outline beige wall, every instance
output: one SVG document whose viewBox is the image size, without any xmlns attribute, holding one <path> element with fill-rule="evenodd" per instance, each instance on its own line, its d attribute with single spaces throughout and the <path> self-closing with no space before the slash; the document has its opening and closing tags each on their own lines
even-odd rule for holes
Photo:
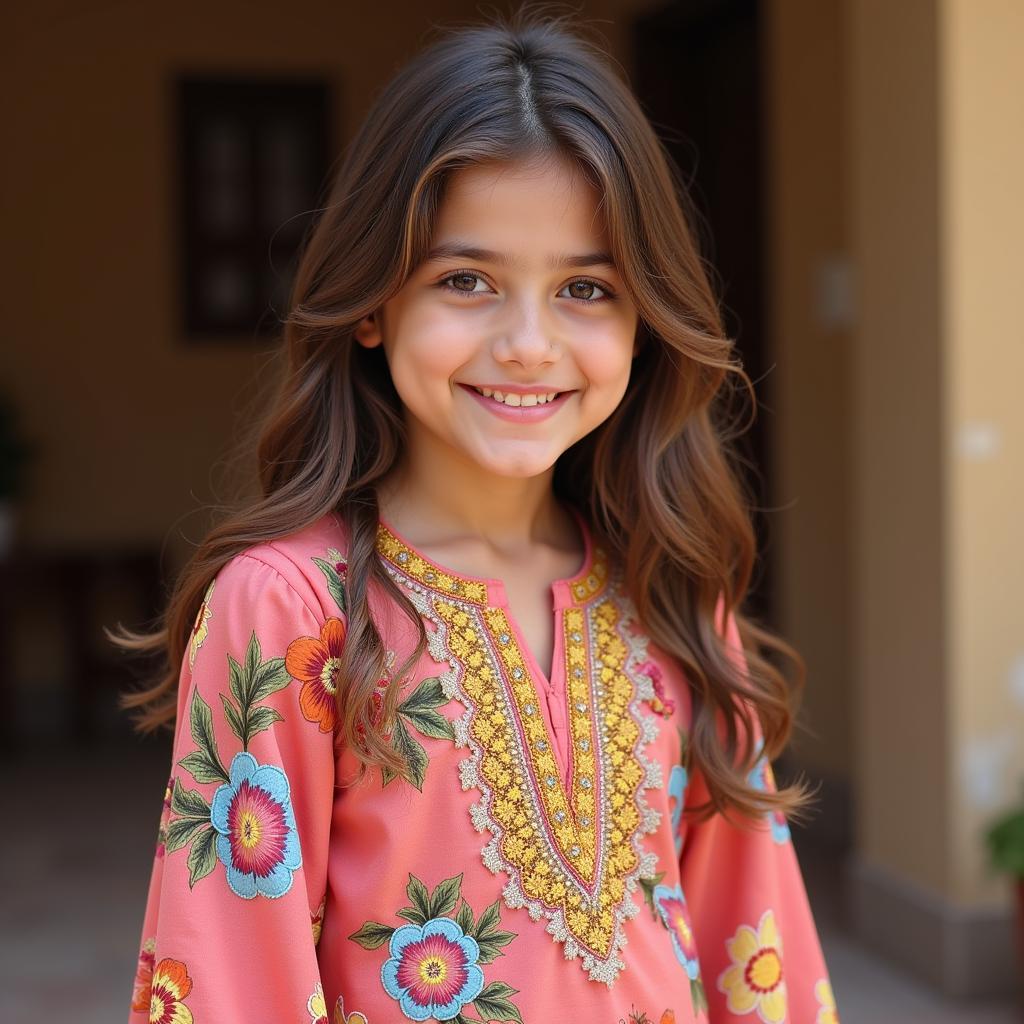
<svg viewBox="0 0 1024 1024">
<path fill-rule="evenodd" d="M 939 892 L 946 892 L 949 876 L 948 656 L 944 605 L 942 412 L 939 290 L 937 32 L 933 0 L 851 0 L 849 11 L 851 201 L 850 216 L 858 289 L 854 376 L 855 402 L 855 684 L 857 695 L 858 843 L 862 857 Z"/>
<path fill-rule="evenodd" d="M 1024 335 L 1020 307 L 1024 213 L 1024 121 L 1019 110 L 1024 91 L 1024 6 L 1017 0 L 944 0 L 939 4 L 941 77 L 940 206 L 942 233 L 939 304 L 943 320 L 944 500 L 948 509 L 942 552 L 948 575 L 945 595 L 949 706 L 949 889 L 955 900 L 1004 905 L 1009 887 L 1006 878 L 987 879 L 978 834 L 995 811 L 1024 798 L 1024 539 L 1021 510 L 1024 499 Z"/>
<path fill-rule="evenodd" d="M 893 949 L 951 990 L 964 992 L 1005 985 L 1011 973 L 1011 880 L 987 872 L 982 832 L 994 815 L 1019 802 L 1024 771 L 1024 699 L 1020 677 L 1024 627 L 1019 587 L 1024 561 L 1018 506 L 1024 494 L 1024 405 L 1017 394 L 1024 363 L 1016 305 L 1024 215 L 1018 184 L 1024 177 L 1024 146 L 1016 110 L 1024 88 L 1024 7 L 1012 0 L 847 0 L 852 244 L 860 285 L 855 333 L 855 671 L 860 892 L 885 920 L 871 934 L 883 942 L 885 928 L 920 940 Z"/>
</svg>

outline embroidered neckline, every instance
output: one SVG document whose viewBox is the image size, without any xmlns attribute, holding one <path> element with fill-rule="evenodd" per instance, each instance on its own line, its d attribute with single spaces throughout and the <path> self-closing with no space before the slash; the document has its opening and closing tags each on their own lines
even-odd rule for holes
<svg viewBox="0 0 1024 1024">
<path fill-rule="evenodd" d="M 382 517 L 378 517 L 377 539 L 376 543 L 377 551 L 391 566 L 418 583 L 445 596 L 456 596 L 479 607 L 507 603 L 504 584 L 500 579 L 481 577 L 458 572 L 446 567 L 419 551 Z M 608 570 L 606 551 L 595 542 L 588 524 L 575 507 L 570 505 L 569 509 L 577 520 L 584 540 L 584 553 L 582 566 L 574 575 L 552 581 L 553 588 L 566 588 L 574 603 L 581 604 L 600 593 L 606 582 Z"/>
<path fill-rule="evenodd" d="M 509 908 L 525 907 L 532 919 L 548 918 L 547 930 L 564 945 L 567 959 L 579 957 L 591 978 L 611 985 L 622 966 L 623 922 L 638 911 L 632 897 L 639 879 L 654 871 L 653 855 L 642 850 L 640 836 L 655 829 L 661 815 L 647 806 L 643 790 L 661 784 L 659 765 L 646 759 L 641 749 L 657 735 L 657 724 L 641 704 L 653 695 L 651 680 L 636 670 L 645 658 L 647 638 L 631 629 L 636 612 L 609 571 L 607 552 L 585 531 L 588 553 L 578 574 L 566 580 L 572 603 L 560 611 L 570 739 L 571 781 L 567 788 L 551 746 L 550 727 L 540 709 L 540 692 L 505 606 L 493 603 L 495 581 L 458 574 L 421 555 L 381 521 L 377 544 L 390 573 L 410 590 L 414 605 L 438 628 L 428 632 L 431 656 L 450 667 L 440 676 L 445 694 L 462 702 L 466 712 L 455 721 L 456 745 L 468 747 L 472 754 L 459 765 L 463 789 L 478 788 L 482 797 L 470 810 L 475 829 L 492 833 L 481 854 L 488 869 L 509 875 L 502 894 Z"/>
</svg>

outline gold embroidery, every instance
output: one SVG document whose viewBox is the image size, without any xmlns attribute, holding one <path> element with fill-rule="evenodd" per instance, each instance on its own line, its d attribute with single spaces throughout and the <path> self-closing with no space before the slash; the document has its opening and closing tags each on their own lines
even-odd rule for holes
<svg viewBox="0 0 1024 1024">
<path fill-rule="evenodd" d="M 642 854 L 638 836 L 655 828 L 660 815 L 646 806 L 642 790 L 658 783 L 656 769 L 640 753 L 641 744 L 655 738 L 656 724 L 639 707 L 651 686 L 648 678 L 629 670 L 642 652 L 642 640 L 622 638 L 629 602 L 608 587 L 608 568 L 605 550 L 595 547 L 591 565 L 568 584 L 575 603 L 561 614 L 571 748 L 568 789 L 555 756 L 537 685 L 505 609 L 487 604 L 486 584 L 462 578 L 455 598 L 448 583 L 455 577 L 400 543 L 383 527 L 381 550 L 399 573 L 429 588 L 414 595 L 421 610 L 443 627 L 431 653 L 453 659 L 449 689 L 468 709 L 460 724 L 474 757 L 462 763 L 464 788 L 479 787 L 484 798 L 474 809 L 473 824 L 495 836 L 484 849 L 484 862 L 491 870 L 507 872 L 506 903 L 552 919 L 549 931 L 566 944 L 566 957 L 581 956 L 592 978 L 611 984 L 621 967 L 622 922 L 637 911 L 631 897 L 638 875 L 651 873 L 653 854 Z"/>
<path fill-rule="evenodd" d="M 466 579 L 449 573 L 405 545 L 382 523 L 378 523 L 377 550 L 383 554 L 410 578 L 447 594 L 454 594 L 477 605 L 485 605 L 487 598 L 486 583 Z"/>
</svg>

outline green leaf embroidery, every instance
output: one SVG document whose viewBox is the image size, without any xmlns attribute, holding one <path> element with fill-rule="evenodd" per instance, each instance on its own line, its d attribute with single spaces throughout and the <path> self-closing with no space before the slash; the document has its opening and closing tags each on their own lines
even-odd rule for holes
<svg viewBox="0 0 1024 1024">
<path fill-rule="evenodd" d="M 473 913 L 467 902 L 463 901 L 456 915 L 455 921 L 460 927 L 465 935 L 473 936 L 474 922 Z"/>
<path fill-rule="evenodd" d="M 347 613 L 347 605 L 344 585 L 334 565 L 318 557 L 312 557 L 314 561 L 324 574 L 327 583 L 328 589 L 342 613 Z M 327 554 L 339 564 L 342 560 L 340 553 L 330 548 Z"/>
<path fill-rule="evenodd" d="M 655 903 L 654 896 L 654 889 L 661 882 L 665 875 L 665 872 L 661 872 L 652 877 L 639 877 L 639 882 L 644 894 L 645 902 L 649 908 L 655 920 L 664 923 L 660 913 Z"/>
<path fill-rule="evenodd" d="M 707 1011 L 708 1005 L 705 991 L 702 979 L 699 977 L 691 980 L 691 1000 L 695 1015 L 699 1015 L 703 1011 Z"/>
<path fill-rule="evenodd" d="M 434 890 L 430 897 L 429 904 L 428 917 L 433 918 L 443 916 L 449 916 L 456 906 L 460 895 L 463 873 L 459 875 L 443 880 Z"/>
<path fill-rule="evenodd" d="M 187 758 L 179 763 L 193 774 L 197 781 L 231 781 L 220 759 L 213 730 L 212 715 L 209 707 L 197 690 L 193 694 L 190 706 L 190 722 L 191 734 L 205 760 L 207 767 L 213 778 L 201 778 L 186 764 Z"/>
<path fill-rule="evenodd" d="M 398 708 L 399 713 L 409 716 L 421 710 L 437 708 L 449 702 L 449 698 L 444 694 L 440 679 L 436 677 L 429 677 L 421 682 L 416 689 Z"/>
<path fill-rule="evenodd" d="M 401 718 L 397 717 L 392 734 L 392 743 L 404 760 L 406 768 L 404 775 L 418 790 L 422 791 L 428 760 L 426 752 L 421 744 L 410 735 Z"/>
<path fill-rule="evenodd" d="M 261 662 L 261 646 L 254 630 L 253 629 L 246 652 L 246 658 L 244 670 L 243 684 L 250 688 Z M 251 689 L 245 692 L 244 704 L 252 704 Z"/>
<path fill-rule="evenodd" d="M 347 937 L 356 942 L 364 948 L 368 950 L 376 949 L 389 940 L 395 929 L 386 925 L 371 921 L 367 921 L 359 930 Z"/>
<path fill-rule="evenodd" d="M 176 814 L 186 817 L 209 821 L 211 812 L 210 805 L 198 791 L 186 789 L 176 777 L 173 782 L 171 801 L 171 810 Z"/>
<path fill-rule="evenodd" d="M 265 706 L 260 706 L 252 709 L 248 719 L 247 728 L 247 739 L 251 740 L 252 736 L 271 727 L 275 723 L 284 720 L 282 715 L 275 709 Z"/>
<path fill-rule="evenodd" d="M 477 929 L 474 937 L 478 939 L 486 936 L 488 932 L 494 930 L 500 922 L 500 900 L 494 900 L 481 914 L 477 922 Z"/>
<path fill-rule="evenodd" d="M 501 947 L 508 944 L 516 937 L 516 933 L 501 931 L 490 932 L 486 937 L 477 940 L 480 952 L 479 961 L 484 964 L 491 963 L 499 956 L 504 955 Z"/>
<path fill-rule="evenodd" d="M 454 741 L 455 737 L 454 727 L 450 721 L 439 712 L 433 709 L 423 708 L 410 712 L 399 709 L 399 713 L 404 716 L 409 723 L 422 734 L 439 739 Z"/>
<path fill-rule="evenodd" d="M 412 907 L 405 907 L 397 912 L 397 916 L 417 925 L 422 925 L 426 923 L 426 919 L 421 911 Z"/>
<path fill-rule="evenodd" d="M 190 843 L 199 833 L 203 829 L 210 826 L 210 819 L 182 817 L 169 822 L 166 828 L 165 840 L 165 852 L 169 853 L 177 851 Z"/>
<path fill-rule="evenodd" d="M 190 773 L 197 782 L 202 783 L 228 782 L 229 780 L 223 767 L 220 763 L 214 764 L 210 761 L 206 754 L 200 751 L 195 751 L 177 762 L 182 767 Z"/>
<path fill-rule="evenodd" d="M 227 696 L 222 693 L 220 695 L 226 717 L 232 730 L 240 741 L 244 739 L 245 732 L 243 724 L 235 708 L 231 703 Z"/>
<path fill-rule="evenodd" d="M 518 1009 L 507 997 L 519 991 L 498 980 L 487 985 L 481 992 L 473 1004 L 484 1020 L 489 1021 L 516 1021 L 522 1024 L 522 1019 Z"/>
<path fill-rule="evenodd" d="M 220 694 L 229 725 L 242 742 L 242 749 L 246 751 L 253 736 L 284 719 L 277 711 L 271 708 L 258 706 L 259 702 L 272 694 L 286 687 L 291 681 L 285 665 L 285 659 L 277 657 L 261 661 L 261 646 L 254 630 L 248 644 L 244 665 L 240 664 L 228 653 L 230 689 L 238 705 L 234 707 L 226 695 Z"/>
<path fill-rule="evenodd" d="M 250 686 L 249 701 L 250 705 L 255 704 L 263 700 L 271 694 L 287 687 L 291 680 L 286 668 L 284 658 L 272 658 L 262 663 L 257 670 Z"/>
<path fill-rule="evenodd" d="M 218 834 L 212 826 L 194 837 L 191 844 L 187 865 L 190 873 L 189 880 L 190 889 L 194 887 L 195 883 L 213 871 L 217 858 L 215 850 L 215 841 Z"/>
<path fill-rule="evenodd" d="M 407 894 L 412 906 L 422 914 L 424 921 L 428 920 L 430 916 L 429 910 L 430 904 L 430 900 L 428 892 L 424 885 L 420 880 L 410 873 L 407 888 Z"/>
</svg>

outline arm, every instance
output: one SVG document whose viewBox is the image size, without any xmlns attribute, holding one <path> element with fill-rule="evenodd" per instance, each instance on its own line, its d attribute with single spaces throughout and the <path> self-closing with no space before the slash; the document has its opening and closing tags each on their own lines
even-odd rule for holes
<svg viewBox="0 0 1024 1024">
<path fill-rule="evenodd" d="M 318 916 L 322 913 L 334 787 L 333 719 L 309 665 L 344 641 L 344 624 L 335 618 L 322 625 L 280 572 L 256 557 L 242 553 L 224 567 L 209 588 L 182 665 L 171 773 L 144 917 L 139 962 L 129 1019 L 132 1024 L 158 1018 L 178 1021 L 306 1020 L 326 1015 L 317 960 Z"/>
<path fill-rule="evenodd" d="M 788 826 L 782 813 L 766 815 L 753 830 L 730 824 L 720 813 L 703 823 L 685 825 L 680 862 L 681 887 L 698 959 L 711 1024 L 739 1022 L 778 1024 L 838 1024 L 830 981 Z M 747 665 L 735 619 L 730 614 L 724 635 L 731 655 L 745 671 Z M 770 763 L 763 756 L 747 780 L 764 790 L 777 791 Z M 687 807 L 705 802 L 709 795 L 699 771 L 688 784 L 685 799 Z M 764 742 L 755 716 L 756 741 L 759 749 Z"/>
</svg>

